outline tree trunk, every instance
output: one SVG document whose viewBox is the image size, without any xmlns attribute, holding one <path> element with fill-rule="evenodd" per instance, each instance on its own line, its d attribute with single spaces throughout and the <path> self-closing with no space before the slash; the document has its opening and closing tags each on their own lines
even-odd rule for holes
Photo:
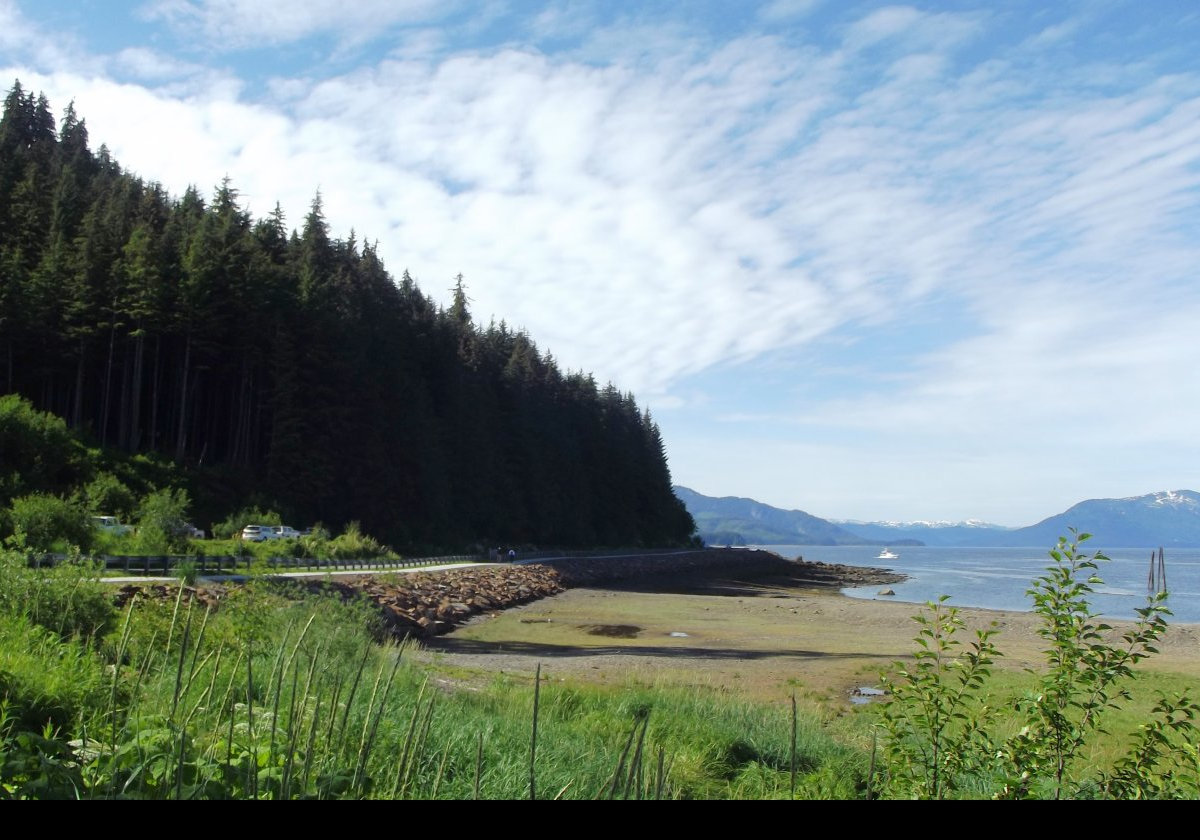
<svg viewBox="0 0 1200 840">
<path fill-rule="evenodd" d="M 103 394 L 100 430 L 100 438 L 102 443 L 107 445 L 107 435 L 110 412 L 112 368 L 115 349 L 115 325 L 110 325 L 110 337 L 106 367 Z"/>
<path fill-rule="evenodd" d="M 186 450 L 187 412 L 187 395 L 189 380 L 189 373 L 191 349 L 191 339 L 189 334 L 186 340 L 182 376 L 180 387 L 180 403 L 175 457 L 176 461 L 182 461 Z"/>
<path fill-rule="evenodd" d="M 83 390 L 85 379 L 85 341 L 81 337 L 80 342 L 72 411 L 72 427 L 78 430 L 82 425 L 83 403 Z"/>
<path fill-rule="evenodd" d="M 130 422 L 128 443 L 127 447 L 129 451 L 137 451 L 140 444 L 140 424 L 142 375 L 144 348 L 144 337 L 139 329 L 139 333 L 135 341 L 130 401 Z"/>
<path fill-rule="evenodd" d="M 153 388 L 152 395 L 152 412 L 150 430 L 150 448 L 157 450 L 159 437 L 158 417 L 161 377 L 161 336 L 156 336 Z"/>
</svg>

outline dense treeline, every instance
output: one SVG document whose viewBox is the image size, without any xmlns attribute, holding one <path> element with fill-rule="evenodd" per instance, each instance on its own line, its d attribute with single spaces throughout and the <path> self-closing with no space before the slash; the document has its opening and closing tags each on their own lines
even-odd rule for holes
<svg viewBox="0 0 1200 840">
<path fill-rule="evenodd" d="M 629 395 L 598 385 L 589 374 L 563 372 L 522 330 L 473 324 L 460 276 L 450 309 L 438 308 L 405 273 L 398 283 L 386 272 L 373 244 L 331 238 L 318 194 L 300 230 L 288 231 L 280 208 L 262 220 L 251 218 L 226 180 L 208 202 L 192 187 L 179 199 L 121 169 L 104 146 L 90 152 L 86 126 L 70 105 L 57 125 L 45 97 L 26 93 L 17 82 L 7 95 L 0 125 L 0 393 L 19 393 L 108 448 L 165 454 L 223 493 L 226 510 L 251 501 L 277 505 L 297 521 L 339 525 L 351 520 L 397 544 L 451 545 L 474 541 L 555 545 L 671 544 L 689 539 L 693 521 L 673 494 L 659 429 Z"/>
</svg>

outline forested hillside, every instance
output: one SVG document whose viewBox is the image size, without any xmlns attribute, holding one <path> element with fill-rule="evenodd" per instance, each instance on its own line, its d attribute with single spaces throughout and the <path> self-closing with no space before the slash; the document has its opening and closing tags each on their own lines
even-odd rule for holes
<svg viewBox="0 0 1200 840">
<path fill-rule="evenodd" d="M 564 372 L 520 329 L 473 323 L 460 276 L 451 308 L 440 309 L 405 275 L 394 282 L 370 242 L 332 238 L 317 196 L 299 230 L 290 230 L 280 210 L 256 220 L 239 206 L 237 190 L 226 180 L 209 199 L 193 188 L 178 198 L 122 169 L 103 146 L 92 153 L 84 121 L 69 106 L 57 124 L 46 98 L 25 92 L 17 82 L 7 96 L 0 126 L 0 393 L 19 393 L 106 447 L 163 453 L 188 469 L 204 487 L 227 494 L 228 510 L 250 501 L 278 506 L 294 521 L 339 524 L 352 520 L 395 544 L 449 545 L 475 541 L 553 545 L 655 545 L 687 541 L 693 521 L 673 494 L 659 429 L 633 398 L 582 373 Z"/>
</svg>

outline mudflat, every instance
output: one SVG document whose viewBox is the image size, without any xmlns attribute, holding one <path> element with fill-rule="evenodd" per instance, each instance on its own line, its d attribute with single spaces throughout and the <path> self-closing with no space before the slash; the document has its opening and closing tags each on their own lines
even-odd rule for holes
<svg viewBox="0 0 1200 840">
<path fill-rule="evenodd" d="M 911 655 L 918 626 L 911 618 L 922 608 L 883 597 L 871 601 L 842 596 L 835 581 L 808 582 L 793 580 L 659 580 L 602 588 L 578 588 L 520 607 L 475 618 L 449 635 L 427 641 L 421 656 L 466 673 L 532 674 L 540 663 L 544 675 L 615 685 L 639 684 L 692 686 L 763 700 L 778 700 L 795 692 L 817 703 L 842 703 L 857 687 L 877 685 L 880 672 Z M 1002 656 L 997 667 L 1020 669 L 1039 665 L 1046 642 L 1037 635 L 1040 618 L 1032 613 L 961 609 L 969 630 L 994 626 Z M 1140 666 L 1200 678 L 1200 625 L 1171 625 L 1156 657 Z M 1114 623 L 1118 634 L 1126 624 Z"/>
</svg>

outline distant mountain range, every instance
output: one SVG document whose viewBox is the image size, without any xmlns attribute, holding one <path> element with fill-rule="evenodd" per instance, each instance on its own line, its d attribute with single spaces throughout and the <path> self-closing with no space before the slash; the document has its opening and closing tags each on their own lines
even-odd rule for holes
<svg viewBox="0 0 1200 840">
<path fill-rule="evenodd" d="M 854 533 L 831 522 L 798 510 L 783 510 L 746 498 L 729 497 L 717 498 L 705 496 L 685 487 L 675 485 L 674 490 L 692 515 L 701 537 L 710 545 L 883 545 L 882 541 Z M 913 540 L 900 538 L 895 544 L 917 544 Z"/>
<path fill-rule="evenodd" d="M 1054 545 L 1059 535 L 1068 535 L 1070 527 L 1095 535 L 1090 544 L 1098 548 L 1163 547 L 1200 547 L 1200 494 L 1189 490 L 1165 491 L 1129 498 L 1088 500 L 1028 527 L 1008 528 L 981 522 L 884 522 L 828 521 L 798 510 L 786 511 L 745 498 L 712 498 L 678 485 L 674 490 L 695 518 L 701 537 L 711 544 L 894 545 L 1037 547 Z"/>
</svg>

